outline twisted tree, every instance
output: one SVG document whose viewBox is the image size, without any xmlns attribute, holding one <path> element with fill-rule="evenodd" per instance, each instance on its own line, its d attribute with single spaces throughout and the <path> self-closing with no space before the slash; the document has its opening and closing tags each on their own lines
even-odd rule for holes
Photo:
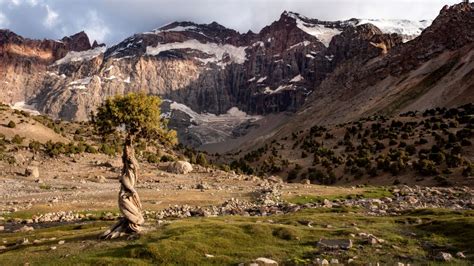
<svg viewBox="0 0 474 266">
<path fill-rule="evenodd" d="M 166 122 L 160 115 L 160 109 L 161 101 L 159 97 L 155 96 L 148 96 L 142 93 L 132 93 L 125 95 L 119 95 L 108 99 L 98 108 L 96 113 L 92 115 L 92 120 L 96 130 L 100 134 L 104 136 L 120 134 L 124 136 L 122 160 L 123 166 L 120 178 L 121 187 L 119 192 L 118 203 L 120 211 L 123 217 L 100 237 L 106 239 L 111 239 L 126 235 L 140 232 L 140 227 L 144 222 L 144 218 L 142 214 L 142 207 L 139 196 L 135 188 L 138 178 L 139 165 L 135 156 L 134 143 L 137 139 L 157 140 L 163 143 L 174 143 L 176 140 L 176 135 L 174 131 L 169 131 L 166 126 Z"/>
</svg>

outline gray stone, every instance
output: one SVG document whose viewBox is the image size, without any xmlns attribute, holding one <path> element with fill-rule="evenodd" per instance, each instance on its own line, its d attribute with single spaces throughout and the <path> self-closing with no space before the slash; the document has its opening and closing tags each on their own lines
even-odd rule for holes
<svg viewBox="0 0 474 266">
<path fill-rule="evenodd" d="M 24 226 L 14 232 L 25 232 L 34 231 L 34 228 L 30 226 L 24 225 L 26 226 Z"/>
<path fill-rule="evenodd" d="M 322 239 L 318 242 L 318 246 L 329 249 L 347 249 L 345 250 L 352 248 L 353 244 L 351 239 Z"/>
<path fill-rule="evenodd" d="M 466 257 L 463 252 L 457 252 L 456 255 L 456 257 L 463 259 L 467 258 Z"/>
<path fill-rule="evenodd" d="M 443 261 L 447 262 L 452 260 L 453 258 L 451 254 L 446 252 L 439 252 L 436 257 L 437 260 Z"/>
</svg>

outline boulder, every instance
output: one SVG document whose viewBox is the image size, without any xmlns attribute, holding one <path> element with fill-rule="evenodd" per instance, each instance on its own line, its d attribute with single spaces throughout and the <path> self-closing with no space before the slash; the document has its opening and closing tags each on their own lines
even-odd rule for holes
<svg viewBox="0 0 474 266">
<path fill-rule="evenodd" d="M 320 239 L 319 243 L 318 241 L 318 246 L 328 249 L 344 249 L 346 250 L 352 248 L 352 240 L 350 239 Z"/>
<path fill-rule="evenodd" d="M 257 258 L 254 262 L 260 266 L 276 266 L 279 264 L 275 261 L 267 258 L 260 257 L 262 258 Z"/>
<path fill-rule="evenodd" d="M 446 252 L 439 252 L 436 257 L 437 260 L 447 262 L 452 260 L 453 258 L 451 254 Z"/>
<path fill-rule="evenodd" d="M 28 177 L 32 177 L 36 179 L 40 177 L 39 171 L 38 167 L 34 166 L 30 166 L 25 169 L 25 176 Z"/>
<path fill-rule="evenodd" d="M 176 174 L 186 174 L 194 170 L 192 166 L 189 162 L 183 161 L 177 161 L 170 164 L 167 169 L 168 172 Z"/>
</svg>

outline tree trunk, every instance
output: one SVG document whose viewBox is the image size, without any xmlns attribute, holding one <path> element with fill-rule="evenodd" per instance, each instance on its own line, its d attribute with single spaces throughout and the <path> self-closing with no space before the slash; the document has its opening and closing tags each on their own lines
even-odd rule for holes
<svg viewBox="0 0 474 266">
<path fill-rule="evenodd" d="M 138 163 L 135 157 L 135 152 L 133 146 L 133 136 L 128 135 L 125 141 L 122 158 L 123 164 L 122 175 L 121 173 L 120 180 L 121 186 L 119 194 L 118 203 L 120 211 L 123 216 L 117 223 L 102 235 L 102 238 L 107 239 L 111 239 L 123 236 L 129 234 L 134 234 L 140 232 L 140 226 L 145 222 L 142 213 L 142 206 L 137 192 L 134 187 L 137 181 L 139 168 Z"/>
</svg>

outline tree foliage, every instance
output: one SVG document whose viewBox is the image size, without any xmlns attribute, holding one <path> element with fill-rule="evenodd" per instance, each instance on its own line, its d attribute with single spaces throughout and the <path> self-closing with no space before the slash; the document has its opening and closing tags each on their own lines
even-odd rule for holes
<svg viewBox="0 0 474 266">
<path fill-rule="evenodd" d="M 106 100 L 102 105 L 98 107 L 96 114 L 92 114 L 92 120 L 98 133 L 102 135 L 109 135 L 121 131 L 125 132 L 129 137 L 135 138 L 156 139 L 165 144 L 175 145 L 177 141 L 176 132 L 168 130 L 167 125 L 167 120 L 161 117 L 160 107 L 161 103 L 161 99 L 157 96 L 150 96 L 143 93 L 131 93 L 124 95 L 117 95 Z"/>
</svg>

